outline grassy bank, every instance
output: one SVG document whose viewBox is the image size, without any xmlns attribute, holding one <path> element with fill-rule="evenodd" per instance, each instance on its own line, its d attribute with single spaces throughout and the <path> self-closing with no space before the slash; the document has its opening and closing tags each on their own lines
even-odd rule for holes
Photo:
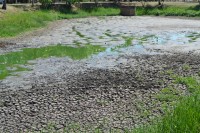
<svg viewBox="0 0 200 133">
<path fill-rule="evenodd" d="M 95 16 L 110 16 L 119 15 L 120 11 L 120 9 L 116 8 L 94 8 L 96 9 L 84 10 L 70 11 L 65 10 L 61 12 L 57 11 L 49 10 L 29 11 L 22 11 L 15 13 L 7 13 L 2 16 L 1 14 L 0 25 L 0 37 L 11 37 L 30 30 L 33 29 L 45 26 L 49 21 L 52 21 L 62 19 L 80 18 L 84 17 Z M 156 6 L 151 5 L 144 8 L 142 7 L 137 7 L 137 15 L 140 16 L 144 15 L 165 16 L 179 16 L 196 17 L 200 17 L 200 6 L 189 6 L 183 5 L 185 6 L 175 5 L 168 5 L 163 8 L 160 8 Z"/>
<path fill-rule="evenodd" d="M 42 27 L 46 25 L 47 23 L 48 22 L 61 19 L 66 19 L 77 18 L 93 16 L 107 16 L 118 15 L 119 13 L 119 9 L 113 8 L 95 8 L 97 9 L 89 10 L 78 10 L 73 12 L 69 11 L 61 12 L 49 10 L 44 11 L 44 10 L 37 11 L 33 11 L 14 13 L 8 13 L 2 16 L 0 20 L 0 37 L 10 37 L 15 36 L 26 31 L 28 31 L 32 29 Z"/>
<path fill-rule="evenodd" d="M 196 77 L 177 77 L 175 82 L 186 85 L 187 88 L 190 93 L 189 95 L 181 99 L 175 107 L 174 110 L 167 112 L 165 116 L 161 118 L 161 120 L 151 125 L 150 125 L 142 127 L 129 132 L 138 133 L 170 133 L 168 132 L 175 133 L 184 133 L 182 132 L 189 133 L 199 133 L 200 131 L 200 86 L 199 82 Z"/>
<path fill-rule="evenodd" d="M 199 5 L 195 6 L 176 6 L 178 5 L 172 6 L 165 6 L 162 8 L 155 6 L 151 6 L 149 5 L 148 7 L 148 4 L 146 8 L 140 7 L 137 8 L 137 15 L 146 15 L 163 16 L 178 16 L 195 17 L 200 17 L 200 7 Z"/>
</svg>

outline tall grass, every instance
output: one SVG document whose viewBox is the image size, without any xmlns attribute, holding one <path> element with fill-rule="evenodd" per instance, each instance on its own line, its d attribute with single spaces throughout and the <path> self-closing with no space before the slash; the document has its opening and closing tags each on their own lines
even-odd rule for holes
<svg viewBox="0 0 200 133">
<path fill-rule="evenodd" d="M 137 15 L 147 15 L 164 16 L 179 16 L 196 17 L 200 17 L 200 7 L 198 6 L 186 7 L 188 6 L 167 6 L 162 8 L 158 7 L 147 6 L 146 8 L 138 7 L 137 10 Z"/>
<path fill-rule="evenodd" d="M 26 31 L 30 30 L 31 29 L 41 27 L 47 24 L 48 21 L 52 21 L 57 19 L 57 15 L 53 12 L 49 11 L 36 11 L 34 12 L 23 12 L 11 14 L 6 14 L 0 21 L 0 37 L 5 37 L 14 36 Z"/>
<path fill-rule="evenodd" d="M 192 77 L 179 77 L 175 80 L 179 83 L 183 84 L 187 86 L 190 92 L 190 95 L 187 96 L 180 100 L 176 107 L 175 107 L 173 111 L 167 112 L 165 116 L 155 123 L 151 125 L 141 127 L 130 132 L 139 133 L 199 133 L 200 131 L 200 85 L 196 78 Z"/>
<path fill-rule="evenodd" d="M 95 9 L 87 10 L 79 10 L 72 12 L 73 11 L 58 12 L 60 11 L 45 10 L 47 11 L 42 10 L 38 11 L 22 12 L 11 14 L 6 14 L 0 21 L 0 37 L 10 37 L 15 36 L 19 34 L 32 29 L 41 27 L 46 25 L 48 23 L 47 22 L 56 20 L 61 19 L 65 19 L 78 18 L 92 16 L 107 16 L 118 15 L 119 13 L 119 9 L 113 8 L 93 8 Z"/>
</svg>

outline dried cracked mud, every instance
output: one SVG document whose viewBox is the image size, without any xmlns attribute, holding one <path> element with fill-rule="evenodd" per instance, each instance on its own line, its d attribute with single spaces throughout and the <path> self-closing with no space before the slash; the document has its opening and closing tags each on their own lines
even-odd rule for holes
<svg viewBox="0 0 200 133">
<path fill-rule="evenodd" d="M 30 69 L 30 71 L 17 72 L 17 76 L 9 76 L 4 79 L 0 80 L 0 132 L 22 132 L 29 131 L 33 132 L 48 131 L 49 123 L 54 131 L 63 131 L 63 128 L 69 129 L 73 127 L 77 128 L 77 132 L 92 132 L 96 129 L 100 129 L 104 132 L 108 132 L 112 129 L 119 130 L 123 132 L 126 128 L 130 129 L 149 122 L 163 114 L 162 103 L 155 97 L 161 90 L 169 85 L 173 86 L 182 93 L 187 93 L 186 87 L 182 85 L 175 85 L 172 78 L 169 74 L 169 71 L 179 75 L 196 75 L 199 71 L 200 29 L 200 25 L 199 20 L 193 20 L 173 18 L 151 17 L 118 17 L 97 17 L 79 19 L 65 20 L 58 21 L 43 29 L 11 39 L 0 39 L 1 44 L 0 53 L 2 55 L 12 52 L 19 51 L 24 48 L 40 48 L 46 46 L 53 46 L 59 44 L 64 46 L 81 47 L 87 45 L 98 45 L 105 47 L 105 51 L 90 55 L 88 58 L 74 60 L 69 57 L 57 57 L 39 58 L 30 61 L 23 66 Z M 8 45 L 4 46 L 5 43 L 14 45 Z"/>
</svg>

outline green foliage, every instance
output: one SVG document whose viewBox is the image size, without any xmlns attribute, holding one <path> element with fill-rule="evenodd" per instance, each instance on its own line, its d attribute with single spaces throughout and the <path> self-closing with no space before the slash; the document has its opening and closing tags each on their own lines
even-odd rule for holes
<svg viewBox="0 0 200 133">
<path fill-rule="evenodd" d="M 72 5 L 73 5 L 78 2 L 80 2 L 80 0 L 66 0 L 67 5 L 71 6 Z"/>
<path fill-rule="evenodd" d="M 189 7 L 179 6 L 181 7 L 177 6 L 168 6 L 163 8 L 148 6 L 144 8 L 140 7 L 137 8 L 137 15 L 148 15 L 163 16 L 180 16 L 195 17 L 200 16 L 200 10 L 196 10 L 197 7 Z"/>
<path fill-rule="evenodd" d="M 43 5 L 41 6 L 46 7 L 51 4 L 52 4 L 52 0 L 39 0 L 39 2 Z"/>
</svg>

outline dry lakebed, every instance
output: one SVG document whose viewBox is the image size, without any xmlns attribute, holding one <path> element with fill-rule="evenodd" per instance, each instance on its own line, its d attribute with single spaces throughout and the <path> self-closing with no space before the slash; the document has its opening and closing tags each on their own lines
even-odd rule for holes
<svg viewBox="0 0 200 133">
<path fill-rule="evenodd" d="M 173 84 L 173 80 L 169 73 L 174 73 L 180 75 L 193 75 L 198 74 L 200 61 L 200 24 L 199 20 L 193 20 L 177 18 L 153 17 L 126 17 L 118 16 L 114 17 L 96 17 L 65 20 L 61 20 L 51 24 L 45 28 L 10 39 L 0 39 L 0 126 L 0 132 L 18 132 L 33 131 L 38 132 L 46 129 L 51 124 L 54 131 L 61 131 L 65 128 L 76 127 L 78 132 L 92 132 L 96 129 L 100 129 L 104 132 L 108 132 L 112 129 L 122 131 L 136 127 L 151 121 L 163 114 L 162 106 L 163 102 L 159 100 L 156 96 L 164 88 L 170 85 L 177 89 L 182 96 L 187 92 L 186 87 L 182 85 Z"/>
</svg>

